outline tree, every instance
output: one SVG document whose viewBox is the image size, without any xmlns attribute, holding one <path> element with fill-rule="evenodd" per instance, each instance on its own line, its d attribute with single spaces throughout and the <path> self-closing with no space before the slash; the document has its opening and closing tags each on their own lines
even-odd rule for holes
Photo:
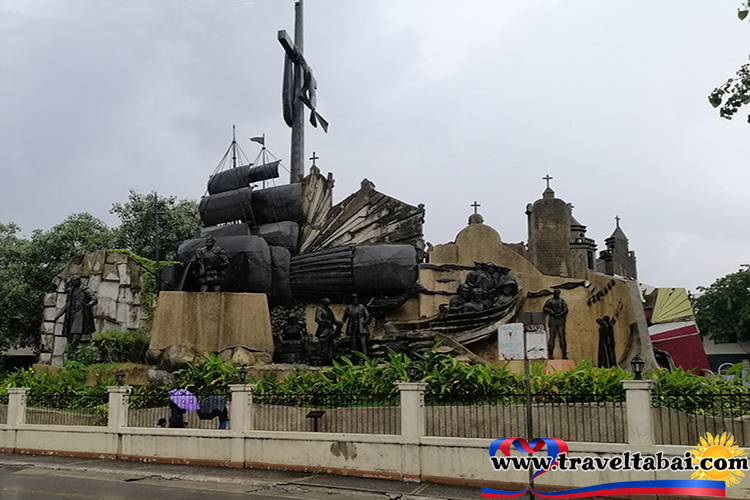
<svg viewBox="0 0 750 500">
<path fill-rule="evenodd" d="M 12 223 L 6 224 L 0 223 L 0 351 L 18 345 L 25 345 L 32 344 L 35 337 L 32 333 L 34 330 L 39 331 L 39 319 L 41 312 L 41 303 L 28 282 L 25 278 L 26 256 L 28 252 L 28 242 L 18 237 L 20 230 L 18 226 Z"/>
<path fill-rule="evenodd" d="M 28 259 L 30 264 L 27 277 L 34 285 L 38 289 L 42 290 L 48 286 L 52 278 L 61 271 L 72 257 L 85 254 L 91 251 L 112 248 L 115 242 L 115 233 L 104 222 L 88 213 L 81 213 L 68 216 L 63 222 L 53 227 L 48 231 L 37 230 L 33 231 L 30 242 Z"/>
<path fill-rule="evenodd" d="M 110 212 L 117 215 L 121 221 L 120 227 L 116 229 L 116 245 L 153 260 L 157 260 L 156 235 L 156 214 L 158 214 L 159 234 L 159 260 L 175 260 L 177 256 L 177 248 L 183 241 L 194 237 L 196 231 L 201 225 L 197 202 L 190 200 L 179 200 L 175 197 L 157 197 L 155 193 L 140 194 L 131 189 L 127 203 L 113 203 Z"/>
<path fill-rule="evenodd" d="M 0 224 L 0 351 L 14 346 L 37 346 L 39 338 L 41 318 L 43 310 L 43 295 L 53 279 L 65 266 L 72 257 L 94 250 L 108 248 L 113 244 L 113 232 L 100 220 L 86 213 L 72 215 L 48 231 L 35 230 L 29 240 L 20 236 L 21 229 L 14 223 Z"/>
<path fill-rule="evenodd" d="M 745 105 L 750 103 L 750 63 L 741 66 L 734 77 L 730 78 L 727 82 L 713 90 L 713 91 L 708 97 L 710 104 L 715 108 L 719 108 L 720 117 L 731 120 L 741 106 Z M 738 18 L 742 21 L 746 19 L 750 13 L 750 1 L 745 1 L 738 9 Z M 750 124 L 750 115 L 748 115 L 748 121 Z"/>
<path fill-rule="evenodd" d="M 708 287 L 697 287 L 702 294 L 695 299 L 693 304 L 698 325 L 703 334 L 707 334 L 714 340 L 718 342 L 729 342 L 750 340 L 750 266 L 737 272 L 718 279 Z"/>
</svg>

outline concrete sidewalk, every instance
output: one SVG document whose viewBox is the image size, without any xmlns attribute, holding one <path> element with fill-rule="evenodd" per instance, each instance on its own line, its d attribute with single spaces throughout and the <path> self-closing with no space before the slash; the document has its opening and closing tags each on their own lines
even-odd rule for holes
<svg viewBox="0 0 750 500">
<path fill-rule="evenodd" d="M 185 465 L 175 465 L 111 460 L 11 454 L 0 454 L 0 467 L 15 468 L 33 468 L 118 475 L 122 476 L 124 481 L 136 481 L 143 478 L 188 481 L 199 483 L 231 484 L 261 487 L 271 490 L 298 487 L 326 490 L 360 492 L 372 494 L 381 493 L 384 498 L 410 500 L 423 499 L 476 499 L 480 497 L 479 488 L 444 485 L 429 483 L 412 483 L 388 480 L 282 471 L 275 471 L 255 469 L 233 469 L 220 467 Z"/>
</svg>

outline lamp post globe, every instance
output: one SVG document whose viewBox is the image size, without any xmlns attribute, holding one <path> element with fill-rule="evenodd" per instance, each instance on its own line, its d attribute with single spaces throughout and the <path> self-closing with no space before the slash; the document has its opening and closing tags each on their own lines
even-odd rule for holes
<svg viewBox="0 0 750 500">
<path fill-rule="evenodd" d="M 407 375 L 409 379 L 410 382 L 416 382 L 418 379 L 419 374 L 420 370 L 414 362 L 411 362 L 406 368 Z"/>
<path fill-rule="evenodd" d="M 638 355 L 635 355 L 631 360 L 630 364 L 633 371 L 635 380 L 642 380 L 642 374 L 645 364 L 644 360 Z"/>
</svg>

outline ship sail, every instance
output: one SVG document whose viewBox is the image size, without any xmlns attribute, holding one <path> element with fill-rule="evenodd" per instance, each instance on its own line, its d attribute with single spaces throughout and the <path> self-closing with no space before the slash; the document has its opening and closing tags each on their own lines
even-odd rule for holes
<svg viewBox="0 0 750 500">
<path fill-rule="evenodd" d="M 269 163 L 257 165 L 248 164 L 225 170 L 212 175 L 209 179 L 207 188 L 210 195 L 243 188 L 248 187 L 251 183 L 278 178 L 278 167 L 281 160 L 276 160 Z"/>
</svg>

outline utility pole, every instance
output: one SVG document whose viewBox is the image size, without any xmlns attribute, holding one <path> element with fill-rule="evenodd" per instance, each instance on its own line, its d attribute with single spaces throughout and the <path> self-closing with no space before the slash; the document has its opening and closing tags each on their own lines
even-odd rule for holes
<svg viewBox="0 0 750 500">
<path fill-rule="evenodd" d="M 162 288 L 162 282 L 160 272 L 161 265 L 160 262 L 160 239 L 159 216 L 165 214 L 166 212 L 158 210 L 158 194 L 155 190 L 154 195 L 154 201 L 152 206 L 147 209 L 147 218 L 153 218 L 155 222 L 155 232 L 154 236 L 156 265 L 155 277 L 157 282 L 157 290 L 160 292 Z"/>
</svg>

